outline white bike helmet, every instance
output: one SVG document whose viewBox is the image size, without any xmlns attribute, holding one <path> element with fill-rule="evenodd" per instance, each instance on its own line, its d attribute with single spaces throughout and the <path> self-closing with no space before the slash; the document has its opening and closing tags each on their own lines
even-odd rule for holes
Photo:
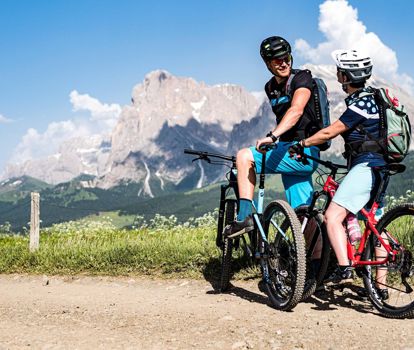
<svg viewBox="0 0 414 350">
<path fill-rule="evenodd" d="M 372 73 L 372 61 L 370 57 L 355 50 L 345 50 L 341 49 L 333 51 L 331 55 L 335 62 L 337 66 L 339 71 L 344 72 L 349 79 L 350 79 L 350 83 L 364 83 L 368 79 L 369 79 Z"/>
</svg>

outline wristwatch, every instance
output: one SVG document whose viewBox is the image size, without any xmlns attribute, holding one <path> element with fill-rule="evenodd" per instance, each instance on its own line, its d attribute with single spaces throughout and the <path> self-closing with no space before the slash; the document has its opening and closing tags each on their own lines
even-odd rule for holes
<svg viewBox="0 0 414 350">
<path fill-rule="evenodd" d="M 266 136 L 266 137 L 270 137 L 272 140 L 272 142 L 276 142 L 278 139 L 279 138 L 275 136 L 272 132 L 271 130 Z"/>
</svg>

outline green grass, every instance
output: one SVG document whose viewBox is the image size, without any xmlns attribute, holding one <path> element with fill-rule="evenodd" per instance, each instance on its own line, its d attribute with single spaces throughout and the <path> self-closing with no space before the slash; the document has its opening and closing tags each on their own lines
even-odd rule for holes
<svg viewBox="0 0 414 350">
<path fill-rule="evenodd" d="M 124 229 L 117 227 L 120 223 L 116 213 L 106 213 L 94 221 L 90 219 L 63 223 L 41 230 L 40 249 L 32 254 L 29 250 L 29 237 L 20 235 L 12 235 L 9 227 L 0 225 L 0 273 L 70 274 L 109 275 L 145 275 L 171 277 L 204 278 L 215 282 L 220 274 L 220 251 L 215 245 L 217 212 L 192 220 L 178 226 L 176 217 L 164 217 L 159 215 L 139 229 Z M 388 228 L 397 239 L 413 252 L 413 216 L 400 218 Z M 249 267 L 240 250 L 234 256 L 233 270 L 235 274 L 234 279 L 256 278 L 260 275 L 257 267 Z"/>
<path fill-rule="evenodd" d="M 94 223 L 90 225 L 75 223 L 71 223 L 66 226 L 62 224 L 42 232 L 40 239 L 40 249 L 33 253 L 29 252 L 29 244 L 28 237 L 0 235 L 0 273 L 23 273 L 72 274 L 86 273 L 91 274 L 116 275 L 138 274 L 161 275 L 182 275 L 196 277 L 200 277 L 204 274 L 214 274 L 219 265 L 219 252 L 214 243 L 215 232 L 213 227 L 191 228 L 177 227 L 169 229 L 152 229 L 128 230 L 118 229 L 104 224 Z"/>
<path fill-rule="evenodd" d="M 106 212 L 100 212 L 97 214 L 90 215 L 76 221 L 88 223 L 91 222 L 105 222 L 109 218 L 114 226 L 117 228 L 120 228 L 129 227 L 133 225 L 136 215 L 120 215 L 119 211 L 110 211 Z"/>
</svg>

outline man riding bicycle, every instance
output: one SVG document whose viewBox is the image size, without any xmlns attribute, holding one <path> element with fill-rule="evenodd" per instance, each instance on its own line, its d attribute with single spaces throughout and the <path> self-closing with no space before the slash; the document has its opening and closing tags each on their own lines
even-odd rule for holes
<svg viewBox="0 0 414 350">
<path fill-rule="evenodd" d="M 325 213 L 325 218 L 329 239 L 336 255 L 338 262 L 338 266 L 334 273 L 328 278 L 328 282 L 335 283 L 341 283 L 352 279 L 353 273 L 347 254 L 347 237 L 343 222 L 349 213 L 357 214 L 369 201 L 375 181 L 375 174 L 372 167 L 382 166 L 386 164 L 380 149 L 371 142 L 371 138 L 379 139 L 380 125 L 379 109 L 374 98 L 374 90 L 369 86 L 365 86 L 366 81 L 370 78 L 373 66 L 371 58 L 355 50 L 337 50 L 331 53 L 337 67 L 337 78 L 343 89 L 348 95 L 345 100 L 347 108 L 340 118 L 330 126 L 321 130 L 312 136 L 301 140 L 291 148 L 290 152 L 299 154 L 310 147 L 320 144 L 341 134 L 344 139 L 349 172 L 344 178 Z M 365 129 L 365 133 L 361 132 L 360 125 Z"/>
<path fill-rule="evenodd" d="M 281 174 L 287 200 L 293 208 L 310 203 L 313 192 L 312 173 L 317 169 L 317 164 L 311 161 L 306 165 L 289 158 L 288 148 L 296 142 L 313 134 L 318 130 L 314 124 L 315 102 L 311 95 L 313 85 L 311 73 L 306 70 L 296 71 L 290 86 L 291 93 L 288 93 L 286 85 L 292 72 L 292 63 L 291 46 L 286 40 L 278 36 L 272 36 L 262 41 L 260 48 L 260 54 L 270 72 L 273 76 L 264 87 L 277 120 L 277 126 L 264 138 L 257 140 L 256 146 L 240 150 L 237 155 L 237 179 L 240 198 L 239 205 L 239 210 L 236 221 L 226 227 L 224 235 L 231 238 L 253 230 L 254 226 L 252 216 L 252 202 L 256 180 L 256 174 L 261 172 L 262 154 L 259 146 L 274 143 L 279 140 L 275 147 L 266 153 L 266 173 L 274 173 Z M 319 158 L 319 147 L 313 146 L 308 148 L 304 151 L 311 156 Z"/>
</svg>

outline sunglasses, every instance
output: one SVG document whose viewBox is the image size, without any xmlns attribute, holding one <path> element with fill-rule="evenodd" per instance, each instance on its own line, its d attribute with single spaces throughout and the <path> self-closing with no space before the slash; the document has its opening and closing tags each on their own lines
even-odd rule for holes
<svg viewBox="0 0 414 350">
<path fill-rule="evenodd" d="M 289 64 L 291 63 L 291 55 L 287 55 L 287 56 L 280 58 L 274 58 L 271 60 L 272 64 L 276 66 L 280 66 L 284 63 Z"/>
</svg>

